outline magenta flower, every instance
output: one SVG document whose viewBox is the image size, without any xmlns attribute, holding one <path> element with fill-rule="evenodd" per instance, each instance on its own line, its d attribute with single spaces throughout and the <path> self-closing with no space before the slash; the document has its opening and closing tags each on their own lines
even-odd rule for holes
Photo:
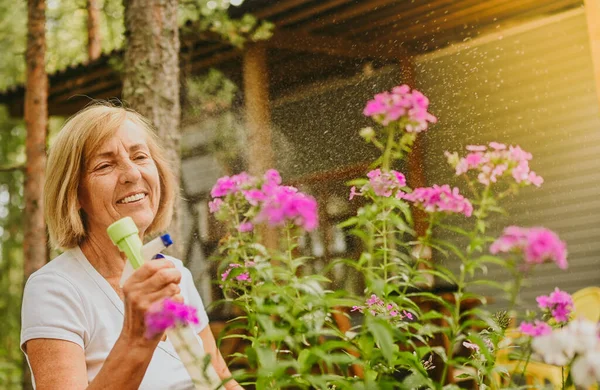
<svg viewBox="0 0 600 390">
<path fill-rule="evenodd" d="M 548 262 L 555 262 L 560 269 L 564 269 L 568 268 L 566 245 L 555 233 L 548 229 L 539 227 L 533 228 L 522 228 L 514 226 L 510 226 L 505 229 L 503 235 L 494 242 L 490 247 L 490 253 L 494 254 L 503 253 L 523 253 L 526 265 L 531 266 Z"/>
<path fill-rule="evenodd" d="M 254 229 L 254 225 L 250 222 L 242 222 L 238 227 L 238 231 L 241 232 L 249 232 L 253 230 Z"/>
<path fill-rule="evenodd" d="M 566 292 L 555 287 L 555 291 L 548 295 L 547 296 L 543 295 L 537 297 L 536 300 L 540 309 L 548 311 L 557 322 L 568 322 L 570 314 L 573 308 L 573 301 L 571 295 Z"/>
<path fill-rule="evenodd" d="M 405 118 L 407 122 L 404 127 L 404 131 L 418 133 L 426 130 L 429 123 L 435 123 L 437 118 L 428 112 L 429 101 L 427 97 L 417 90 L 411 90 L 407 85 L 403 85 L 393 88 L 391 92 L 385 92 L 375 95 L 373 100 L 368 101 L 363 113 L 366 116 L 371 117 L 377 122 L 385 126 L 394 121 Z"/>
<path fill-rule="evenodd" d="M 382 172 L 381 169 L 376 169 L 369 172 L 367 175 L 369 179 L 369 183 L 364 185 L 358 192 L 355 186 L 351 187 L 350 192 L 349 200 L 352 200 L 356 196 L 361 196 L 368 192 L 371 188 L 376 196 L 385 197 L 390 197 L 395 193 L 396 198 L 401 198 L 404 196 L 404 192 L 399 189 L 406 186 L 406 178 L 403 174 L 394 170 L 387 172 Z"/>
<path fill-rule="evenodd" d="M 496 182 L 503 177 L 512 177 L 516 183 L 524 185 L 533 185 L 540 187 L 543 182 L 543 178 L 539 176 L 534 172 L 530 170 L 529 162 L 532 158 L 531 153 L 526 152 L 518 146 L 507 146 L 503 144 L 495 142 L 490 142 L 489 147 L 482 145 L 469 145 L 466 148 L 469 153 L 463 158 L 459 158 L 457 153 L 453 153 L 445 152 L 448 162 L 455 170 L 456 175 L 461 175 L 474 170 L 477 174 L 477 180 L 484 185 L 489 185 Z"/>
<path fill-rule="evenodd" d="M 298 191 L 296 188 L 287 186 L 277 186 L 270 189 L 265 200 L 262 204 L 255 221 L 259 223 L 265 222 L 272 226 L 282 226 L 287 222 L 291 222 L 307 231 L 312 231 L 317 227 L 318 223 L 317 204 L 315 199 Z"/>
<path fill-rule="evenodd" d="M 534 337 L 543 336 L 552 333 L 552 329 L 547 323 L 537 320 L 533 323 L 525 322 L 520 323 L 520 331 L 524 334 Z"/>
<path fill-rule="evenodd" d="M 243 172 L 242 173 L 228 177 L 230 176 L 225 176 L 218 179 L 216 183 L 213 187 L 211 191 L 211 197 L 216 198 L 223 197 L 229 194 L 235 193 L 241 189 L 245 186 L 250 184 L 255 179 L 250 176 L 247 173 Z"/>
<path fill-rule="evenodd" d="M 426 187 L 416 188 L 412 193 L 403 195 L 404 200 L 413 202 L 418 206 L 429 212 L 461 213 L 468 217 L 472 216 L 473 207 L 469 200 L 460 195 L 458 188 L 451 189 L 447 184 L 441 186 L 435 185 L 432 187 Z"/>
<path fill-rule="evenodd" d="M 146 326 L 145 337 L 151 339 L 169 329 L 181 326 L 186 326 L 190 324 L 199 324 L 197 313 L 197 308 L 176 302 L 166 298 L 165 300 L 151 307 L 145 314 L 145 324 Z"/>
<path fill-rule="evenodd" d="M 209 210 L 211 213 L 215 213 L 219 211 L 222 204 L 223 204 L 223 200 L 219 198 L 217 198 L 208 203 Z"/>
<path fill-rule="evenodd" d="M 386 303 L 383 299 L 379 298 L 376 294 L 372 294 L 369 298 L 366 299 L 364 306 L 353 306 L 351 311 L 358 311 L 362 313 L 366 311 L 370 313 L 374 316 L 381 316 L 394 321 L 394 323 L 398 325 L 407 321 L 405 320 L 413 320 L 414 318 L 413 314 L 405 310 L 401 310 L 396 303 L 392 302 Z"/>
<path fill-rule="evenodd" d="M 251 282 L 251 278 L 249 272 L 245 272 L 241 274 L 236 276 L 236 280 L 238 281 L 242 281 Z"/>
</svg>

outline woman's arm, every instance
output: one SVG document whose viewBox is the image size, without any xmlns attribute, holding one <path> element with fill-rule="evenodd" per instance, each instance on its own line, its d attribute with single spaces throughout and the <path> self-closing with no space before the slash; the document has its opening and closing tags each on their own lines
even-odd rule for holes
<svg viewBox="0 0 600 390">
<path fill-rule="evenodd" d="M 211 354 L 211 362 L 217 373 L 222 380 L 224 379 L 231 378 L 231 373 L 226 364 L 222 355 L 218 349 L 216 343 L 214 336 L 209 326 L 206 326 L 199 334 L 199 335 L 203 342 L 205 352 Z M 232 379 L 225 384 L 225 390 L 243 390 L 242 386 Z"/>
<path fill-rule="evenodd" d="M 154 352 L 163 334 L 158 335 L 152 339 L 146 339 L 144 335 L 145 331 L 144 316 L 147 310 L 154 304 L 168 298 L 182 301 L 178 284 L 182 275 L 169 260 L 157 260 L 146 263 L 131 276 L 123 287 L 125 299 L 125 316 L 121 333 L 98 374 L 88 386 L 85 356 L 82 346 L 70 341 L 44 338 L 38 338 L 27 341 L 25 346 L 36 385 L 38 390 L 55 389 L 119 389 L 137 389 L 141 383 Z"/>
<path fill-rule="evenodd" d="M 25 343 L 31 369 L 33 373 L 37 390 L 106 389 L 137 389 L 141 382 L 152 357 L 153 350 L 133 349 L 123 339 L 119 339 L 111 351 L 101 370 L 93 381 L 88 387 L 87 373 L 84 352 L 80 346 L 68 341 L 53 339 L 34 339 Z"/>
</svg>

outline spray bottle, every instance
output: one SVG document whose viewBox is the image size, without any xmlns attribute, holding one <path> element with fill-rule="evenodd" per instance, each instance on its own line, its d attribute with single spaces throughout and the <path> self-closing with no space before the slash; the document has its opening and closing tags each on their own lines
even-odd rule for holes
<svg viewBox="0 0 600 390">
<path fill-rule="evenodd" d="M 153 258 L 172 243 L 169 234 L 157 238 L 144 245 L 139 237 L 139 230 L 131 217 L 125 217 L 115 222 L 108 227 L 107 232 L 112 241 L 127 258 L 126 266 L 120 284 L 124 283 L 134 270 L 142 266 L 144 262 Z M 214 389 L 221 381 L 210 361 L 205 370 L 201 369 L 206 355 L 201 340 L 195 333 L 192 327 L 187 326 L 183 328 L 176 328 L 167 330 L 167 335 L 174 347 L 192 380 L 196 389 Z"/>
</svg>

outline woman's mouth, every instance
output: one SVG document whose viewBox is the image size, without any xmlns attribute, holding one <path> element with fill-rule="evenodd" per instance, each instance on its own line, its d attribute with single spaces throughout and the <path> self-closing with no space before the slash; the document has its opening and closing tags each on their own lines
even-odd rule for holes
<svg viewBox="0 0 600 390">
<path fill-rule="evenodd" d="M 144 193 L 139 193 L 129 196 L 126 197 L 116 202 L 119 204 L 127 204 L 140 201 L 146 197 L 146 194 Z"/>
</svg>

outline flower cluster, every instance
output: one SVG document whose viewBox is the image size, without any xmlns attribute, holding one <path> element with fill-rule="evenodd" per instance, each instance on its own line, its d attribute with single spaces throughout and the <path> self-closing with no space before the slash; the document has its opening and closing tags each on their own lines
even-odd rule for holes
<svg viewBox="0 0 600 390">
<path fill-rule="evenodd" d="M 465 348 L 469 349 L 475 353 L 479 353 L 480 351 L 480 347 L 479 345 L 468 340 L 467 340 L 462 343 L 462 344 Z M 494 349 L 494 345 L 490 339 L 488 338 L 483 338 L 484 343 L 488 350 L 493 351 Z"/>
<path fill-rule="evenodd" d="M 246 261 L 244 265 L 236 263 L 230 263 L 226 270 L 221 274 L 221 280 L 226 281 L 233 269 L 238 268 L 244 268 L 241 272 L 234 277 L 235 281 L 242 282 L 250 283 L 252 280 L 250 273 L 247 269 L 255 266 L 255 262 L 251 261 Z"/>
<path fill-rule="evenodd" d="M 393 195 L 401 199 L 405 194 L 401 189 L 402 187 L 406 187 L 406 178 L 403 174 L 394 170 L 387 172 L 383 172 L 379 169 L 376 169 L 369 172 L 367 175 L 369 182 L 361 187 L 360 191 L 357 191 L 355 186 L 351 187 L 349 200 L 352 200 L 356 196 L 362 196 L 370 190 L 372 190 L 375 195 L 382 197 L 389 197 Z"/>
<path fill-rule="evenodd" d="M 399 322 L 407 320 L 413 320 L 414 318 L 413 314 L 405 310 L 401 310 L 394 302 L 388 303 L 385 302 L 375 294 L 372 294 L 370 298 L 366 299 L 365 306 L 353 306 L 351 311 L 357 311 L 364 313 L 365 310 L 374 316 L 381 316 L 390 319 L 395 322 Z"/>
<path fill-rule="evenodd" d="M 237 175 L 220 177 L 210 193 L 214 199 L 209 203 L 209 210 L 213 213 L 219 214 L 227 203 L 239 200 L 246 202 L 246 208 L 255 208 L 249 213 L 245 214 L 245 218 L 236 227 L 239 232 L 249 232 L 253 230 L 256 223 L 266 223 L 272 226 L 280 226 L 289 222 L 301 227 L 307 231 L 313 231 L 318 226 L 317 204 L 314 198 L 300 192 L 294 187 L 281 185 L 281 178 L 277 170 L 268 170 L 262 178 L 253 177 L 243 172 Z M 229 219 L 230 215 L 224 215 L 221 219 Z M 249 210 L 236 210 L 243 213 Z"/>
<path fill-rule="evenodd" d="M 540 308 L 551 315 L 557 323 L 563 323 L 568 322 L 573 306 L 573 301 L 571 295 L 566 292 L 562 291 L 555 287 L 555 291 L 547 296 L 543 295 L 537 297 L 536 300 Z"/>
<path fill-rule="evenodd" d="M 403 199 L 413 202 L 418 206 L 429 212 L 461 213 L 470 218 L 473 211 L 473 207 L 470 201 L 460 194 L 458 188 L 451 189 L 448 184 L 440 186 L 435 185 L 432 187 L 422 187 L 414 189 L 412 193 L 403 195 Z"/>
<path fill-rule="evenodd" d="M 199 324 L 196 308 L 185 304 L 176 302 L 166 298 L 165 300 L 151 307 L 145 314 L 145 322 L 146 328 L 145 337 L 151 339 L 169 329 L 181 326 L 186 326 L 190 324 Z"/>
<path fill-rule="evenodd" d="M 378 123 L 384 126 L 405 116 L 407 122 L 404 129 L 408 132 L 417 133 L 427 130 L 428 124 L 437 122 L 437 118 L 428 112 L 429 102 L 428 98 L 418 91 L 413 89 L 406 85 L 394 87 L 391 92 L 385 92 L 375 95 L 374 99 L 368 102 L 363 112 L 365 116 L 371 117 Z"/>
<path fill-rule="evenodd" d="M 555 262 L 560 269 L 566 269 L 568 266 L 566 245 L 555 233 L 548 229 L 540 227 L 529 228 L 525 228 L 514 226 L 510 226 L 504 229 L 503 235 L 494 242 L 490 247 L 491 254 L 506 253 L 523 253 L 526 265 L 531 266 L 548 262 Z"/>
<path fill-rule="evenodd" d="M 519 328 L 522 333 L 529 336 L 534 337 L 542 336 L 552 333 L 552 328 L 548 324 L 542 321 L 537 320 L 534 322 L 522 322 Z"/>
<path fill-rule="evenodd" d="M 556 329 L 550 333 L 535 338 L 532 343 L 533 350 L 547 363 L 562 366 L 568 365 L 572 360 L 571 372 L 572 378 L 576 385 L 586 388 L 600 380 L 600 342 L 598 324 L 585 320 L 576 320 L 571 322 L 563 328 Z"/>
<path fill-rule="evenodd" d="M 512 176 L 516 183 L 527 185 L 531 184 L 540 187 L 543 182 L 543 178 L 539 176 L 534 172 L 530 170 L 529 162 L 532 158 L 531 153 L 526 152 L 518 146 L 507 146 L 503 144 L 495 142 L 490 142 L 489 147 L 482 145 L 470 145 L 465 148 L 470 152 L 464 157 L 460 159 L 456 152 L 453 153 L 445 152 L 448 162 L 455 170 L 456 175 L 461 175 L 473 170 L 478 172 L 477 180 L 484 185 L 495 183 L 501 178 L 505 176 Z"/>
</svg>

